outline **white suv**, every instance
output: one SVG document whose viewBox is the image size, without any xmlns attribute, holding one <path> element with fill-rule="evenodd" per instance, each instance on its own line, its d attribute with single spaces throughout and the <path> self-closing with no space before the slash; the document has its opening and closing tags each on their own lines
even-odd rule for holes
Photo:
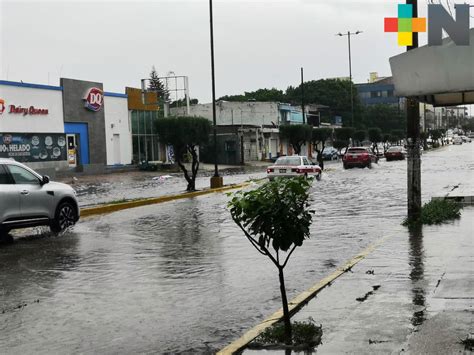
<svg viewBox="0 0 474 355">
<path fill-rule="evenodd" d="M 26 166 L 11 159 L 0 158 L 0 237 L 4 236 L 12 229 L 44 225 L 48 225 L 53 232 L 59 232 L 78 222 L 80 214 L 75 192 L 69 185 L 55 182 L 50 182 L 48 176 L 42 176 Z"/>
</svg>

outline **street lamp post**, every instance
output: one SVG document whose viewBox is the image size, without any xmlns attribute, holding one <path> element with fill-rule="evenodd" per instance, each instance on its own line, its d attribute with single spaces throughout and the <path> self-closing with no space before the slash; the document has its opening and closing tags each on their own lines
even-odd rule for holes
<svg viewBox="0 0 474 355">
<path fill-rule="evenodd" d="M 349 60 L 349 64 L 350 84 L 350 89 L 351 109 L 351 126 L 353 126 L 354 122 L 353 123 L 354 113 L 353 90 L 352 79 L 352 74 L 351 53 L 351 35 L 357 35 L 363 32 L 358 30 L 359 31 L 353 32 L 348 31 L 347 33 L 339 33 L 336 35 L 342 37 L 347 35 L 348 39 L 348 44 Z"/>
<path fill-rule="evenodd" d="M 213 9 L 212 0 L 209 0 L 210 24 L 210 38 L 211 60 L 211 71 L 212 93 L 212 100 L 213 122 L 213 129 L 214 151 L 214 163 L 215 169 L 214 176 L 212 176 L 210 182 L 211 188 L 218 188 L 223 186 L 223 177 L 219 176 L 217 160 L 217 139 L 216 116 L 216 109 L 215 86 L 215 75 L 214 52 L 214 47 L 213 24 Z"/>
</svg>

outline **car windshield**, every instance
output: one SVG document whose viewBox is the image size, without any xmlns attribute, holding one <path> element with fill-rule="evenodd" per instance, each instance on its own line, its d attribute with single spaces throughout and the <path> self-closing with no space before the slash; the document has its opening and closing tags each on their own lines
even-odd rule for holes
<svg viewBox="0 0 474 355">
<path fill-rule="evenodd" d="M 336 149 L 332 147 L 326 147 L 325 149 L 324 147 L 323 153 L 330 153 L 334 151 Z"/>
<path fill-rule="evenodd" d="M 280 159 L 279 157 L 275 163 L 275 165 L 285 165 L 294 166 L 298 166 L 301 164 L 300 157 L 281 157 Z"/>
</svg>

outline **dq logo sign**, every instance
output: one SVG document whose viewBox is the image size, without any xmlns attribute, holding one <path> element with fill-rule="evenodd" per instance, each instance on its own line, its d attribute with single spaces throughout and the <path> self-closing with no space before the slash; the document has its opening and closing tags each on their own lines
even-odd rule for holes
<svg viewBox="0 0 474 355">
<path fill-rule="evenodd" d="M 103 91 L 98 88 L 94 87 L 89 89 L 83 99 L 85 102 L 85 107 L 90 110 L 95 112 L 99 111 L 102 107 L 103 103 Z"/>
<path fill-rule="evenodd" d="M 4 114 L 3 113 L 5 110 L 5 102 L 4 100 L 0 98 L 0 114 Z"/>
<path fill-rule="evenodd" d="M 469 32 L 470 22 L 470 4 L 455 4 L 456 14 L 456 19 L 455 21 L 442 5 L 438 4 L 430 4 L 428 7 L 428 25 L 429 29 L 428 38 L 428 46 L 438 46 L 442 44 L 442 37 L 443 29 L 447 32 L 456 45 L 470 46 Z M 398 4 L 398 18 L 385 18 L 384 26 L 385 32 L 398 32 L 398 42 L 399 46 L 413 46 L 413 32 L 426 32 L 426 18 L 413 18 L 413 5 L 409 4 Z"/>
</svg>

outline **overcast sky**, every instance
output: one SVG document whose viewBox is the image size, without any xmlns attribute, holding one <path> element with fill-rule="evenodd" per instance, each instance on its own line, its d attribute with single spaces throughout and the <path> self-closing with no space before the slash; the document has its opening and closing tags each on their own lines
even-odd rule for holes
<svg viewBox="0 0 474 355">
<path fill-rule="evenodd" d="M 102 82 L 106 91 L 124 92 L 125 86 L 139 87 L 140 79 L 148 77 L 151 68 L 154 64 L 161 76 L 171 71 L 178 75 L 189 75 L 190 94 L 201 102 L 211 101 L 209 25 L 209 8 L 207 0 L 97 1 L 20 1 L 0 0 L 1 61 L 0 79 L 7 80 L 59 85 L 59 76 L 64 77 Z M 360 30 L 364 33 L 352 38 L 352 66 L 354 82 L 366 82 L 371 71 L 383 76 L 391 75 L 388 58 L 405 50 L 397 45 L 397 34 L 384 33 L 383 25 L 384 17 L 396 17 L 398 0 L 214 0 L 214 23 L 217 97 L 266 87 L 284 89 L 289 85 L 298 85 L 300 78 L 300 67 L 304 67 L 306 80 L 348 76 L 348 50 L 347 37 L 336 37 L 335 33 Z M 419 17 L 426 17 L 428 0 L 420 0 Z M 420 45 L 427 42 L 426 34 L 420 34 Z"/>
</svg>

